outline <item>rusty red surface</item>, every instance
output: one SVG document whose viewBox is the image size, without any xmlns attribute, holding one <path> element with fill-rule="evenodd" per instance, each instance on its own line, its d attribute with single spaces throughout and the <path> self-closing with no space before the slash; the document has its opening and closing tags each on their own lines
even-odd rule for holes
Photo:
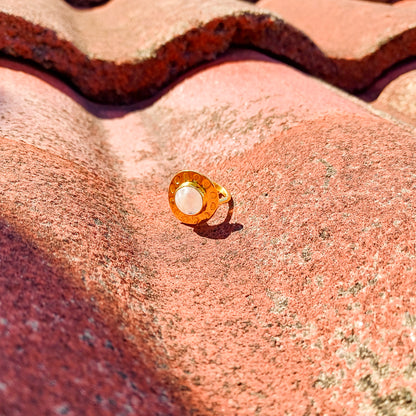
<svg viewBox="0 0 416 416">
<path fill-rule="evenodd" d="M 416 178 L 414 116 L 410 100 L 413 72 L 381 82 L 362 96 L 370 105 L 261 52 L 233 48 L 215 61 L 187 72 L 153 98 L 127 106 L 93 104 L 54 75 L 4 57 L 0 62 L 0 415 L 50 414 L 191 415 L 386 415 L 416 413 L 415 378 L 415 230 Z M 182 168 L 200 171 L 227 188 L 233 196 L 233 206 L 223 206 L 208 223 L 193 228 L 178 222 L 169 209 L 166 189 L 173 175 Z M 52 32 L 42 30 L 42 18 L 71 35 L 74 26 L 45 12 L 55 10 L 58 16 L 70 16 L 78 23 L 128 4 L 120 0 L 90 11 L 75 10 L 64 4 L 43 0 L 22 8 L 39 32 L 32 42 L 48 55 L 43 42 Z M 291 20 L 302 18 L 303 9 L 290 16 L 282 14 L 281 45 L 296 45 L 302 32 L 319 45 L 318 37 Z M 91 53 L 82 38 L 108 56 L 127 50 L 133 44 L 124 31 L 114 33 L 121 51 L 108 50 L 104 39 L 95 39 L 91 33 L 66 41 Z M 62 73 L 79 70 L 85 86 L 100 84 L 107 75 L 98 71 L 96 81 L 65 54 L 59 56 Z M 192 20 L 198 8 L 178 2 L 176 11 L 165 11 L 166 2 L 159 5 L 162 12 Z M 209 3 L 200 13 L 221 16 L 239 3 L 228 2 L 223 7 Z M 149 21 L 141 36 L 150 44 L 156 30 Z M 22 45 L 24 23 L 19 18 L 14 45 Z M 370 3 L 362 8 L 389 7 L 394 19 L 396 7 Z M 159 6 L 149 6 L 149 15 L 157 16 Z M 117 77 L 107 88 L 117 89 Z M 60 39 L 54 53 L 62 54 Z M 343 54 L 348 45 L 342 44 L 337 51 Z M 17 18 L 10 7 L 8 20 Z M 321 1 L 317 4 L 323 11 L 328 3 Z M 1 42 L 11 43 L 2 31 Z M 136 4 L 129 9 L 140 14 Z"/>
</svg>

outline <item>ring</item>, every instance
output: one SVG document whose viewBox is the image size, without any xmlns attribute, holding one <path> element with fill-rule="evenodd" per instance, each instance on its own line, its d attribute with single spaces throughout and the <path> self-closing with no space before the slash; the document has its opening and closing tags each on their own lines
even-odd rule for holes
<svg viewBox="0 0 416 416">
<path fill-rule="evenodd" d="M 168 193 L 169 203 L 174 214 L 182 223 L 195 225 L 211 218 L 216 211 L 219 205 L 229 202 L 232 197 L 225 188 L 212 181 L 204 175 L 190 170 L 178 172 L 173 178 L 170 184 Z"/>
</svg>

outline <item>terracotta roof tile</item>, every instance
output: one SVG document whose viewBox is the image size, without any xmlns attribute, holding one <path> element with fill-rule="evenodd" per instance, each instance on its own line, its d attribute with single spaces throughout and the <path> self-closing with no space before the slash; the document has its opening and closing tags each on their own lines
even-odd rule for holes
<svg viewBox="0 0 416 416">
<path fill-rule="evenodd" d="M 415 86 L 416 72 L 414 70 L 401 75 L 386 86 L 373 104 L 377 108 L 381 109 L 413 125 L 416 125 L 416 110 L 414 98 L 416 93 Z"/>
<path fill-rule="evenodd" d="M 398 119 L 414 126 L 416 125 L 416 115 L 414 105 L 414 98 L 415 94 L 414 87 L 415 70 L 416 66 L 415 61 L 411 59 L 393 67 L 373 83 L 370 87 L 359 94 L 359 97 L 368 102 L 375 108 L 384 111 Z"/>
<path fill-rule="evenodd" d="M 126 102 L 151 95 L 186 70 L 197 64 L 214 58 L 234 44 L 252 45 L 292 60 L 313 74 L 348 90 L 354 90 L 368 86 L 382 71 L 396 62 L 414 54 L 414 2 L 407 2 L 391 5 L 344 0 L 335 2 L 331 0 L 300 1 L 263 0 L 254 5 L 234 0 L 195 1 L 161 0 L 157 2 L 133 2 L 126 0 L 111 1 L 101 7 L 88 10 L 77 10 L 63 2 L 44 0 L 29 2 L 21 0 L 4 0 L 0 7 L 0 48 L 8 54 L 32 60 L 65 76 L 87 96 L 95 100 L 111 103 Z"/>
<path fill-rule="evenodd" d="M 414 17 L 416 5 L 414 1 L 402 2 L 392 5 L 373 2 L 350 0 L 333 1 L 329 0 L 308 1 L 298 0 L 293 1 L 277 0 L 261 0 L 257 5 L 275 12 L 287 23 L 294 26 L 310 38 L 333 64 L 332 70 L 329 66 L 322 68 L 322 74 L 317 73 L 331 82 L 348 90 L 356 90 L 367 86 L 380 74 L 395 63 L 415 54 L 414 41 L 416 34 L 415 27 L 416 21 Z"/>
<path fill-rule="evenodd" d="M 52 79 L 32 70 L 39 78 L 20 71 L 28 68 L 11 63 L 8 68 L 1 67 L 0 176 L 1 243 L 0 248 L 0 289 L 2 293 L 0 307 L 1 352 L 0 359 L 0 414 L 47 414 L 54 411 L 58 414 L 142 414 L 184 414 L 177 393 L 181 389 L 166 371 L 166 361 L 156 342 L 149 347 L 149 340 L 154 338 L 153 318 L 144 309 L 140 299 L 150 290 L 148 284 L 139 277 L 150 274 L 140 264 L 136 239 L 128 224 L 123 195 L 118 188 L 122 183 L 114 158 L 107 149 L 108 141 L 100 120 L 90 114 L 72 99 L 56 88 L 63 85 L 56 81 L 53 86 L 40 79 Z M 126 335 L 124 320 L 137 329 Z M 135 316 L 122 318 L 119 307 Z"/>
<path fill-rule="evenodd" d="M 88 102 L 51 77 L 22 65 L 4 62 L 1 71 L 0 165 L 1 259 L 0 349 L 0 412 L 22 414 L 44 413 L 173 414 L 367 414 L 415 411 L 414 372 L 414 270 L 415 140 L 411 129 L 376 115 L 370 107 L 280 62 L 253 51 L 234 51 L 212 64 L 189 72 L 156 99 L 128 108 L 106 107 Z M 234 214 L 225 222 L 228 207 L 222 206 L 212 222 L 193 229 L 176 221 L 167 204 L 167 186 L 172 175 L 181 167 L 200 170 L 228 188 L 234 197 Z"/>
<path fill-rule="evenodd" d="M 97 100 L 110 102 L 123 101 L 151 94 L 162 85 L 173 79 L 179 73 L 195 64 L 207 59 L 211 59 L 228 47 L 239 25 L 248 29 L 254 24 L 259 31 L 262 19 L 264 26 L 283 23 L 257 14 L 257 9 L 250 4 L 231 0 L 198 2 L 165 0 L 152 3 L 144 1 L 139 4 L 128 0 L 120 0 L 90 11 L 76 10 L 62 2 L 39 1 L 35 3 L 8 1 L 1 4 L 0 23 L 3 34 L 0 47 L 10 54 L 32 60 L 44 66 L 53 68 L 69 78 L 84 94 Z M 154 24 L 155 20 L 164 24 Z"/>
<path fill-rule="evenodd" d="M 37 238 L 29 235 L 29 240 L 22 237 L 25 220 L 14 228 L 3 219 L 9 215 L 4 209 L 5 199 L 10 197 L 10 192 L 5 192 L 1 199 L 0 245 L 1 261 L 0 286 L 1 301 L 0 310 L 0 413 L 6 415 L 51 414 L 97 414 L 108 415 L 133 413 L 143 415 L 181 413 L 178 400 L 173 405 L 172 394 L 160 379 L 156 367 L 152 368 L 144 347 L 127 340 L 114 321 L 111 308 L 99 309 L 90 293 L 80 289 L 78 283 L 74 283 L 73 276 L 58 269 L 51 250 L 45 252 L 37 243 L 40 238 L 45 238 L 45 232 L 39 231 Z M 18 160 L 19 145 L 2 140 L 0 146 L 2 158 L 7 158 L 5 165 L 10 169 L 13 157 Z M 36 224 L 39 229 L 47 227 L 53 213 L 51 209 L 43 223 Z M 25 160 L 34 156 L 25 148 Z M 21 202 L 26 202 L 26 196 L 23 191 Z M 20 190 L 23 184 L 19 183 L 15 188 Z M 33 201 L 37 198 L 34 191 Z M 4 183 L 0 186 L 4 192 Z M 57 228 L 49 224 L 53 230 Z"/>
</svg>

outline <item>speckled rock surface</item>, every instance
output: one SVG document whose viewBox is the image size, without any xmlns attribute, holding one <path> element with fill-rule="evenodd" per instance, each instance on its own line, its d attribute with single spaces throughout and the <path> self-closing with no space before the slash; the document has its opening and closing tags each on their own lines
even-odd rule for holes
<svg viewBox="0 0 416 416">
<path fill-rule="evenodd" d="M 374 114 L 371 108 L 286 65 L 255 52 L 236 50 L 217 62 L 189 73 L 158 98 L 131 108 L 104 107 L 87 102 L 51 76 L 11 62 L 1 68 L 0 171 L 1 299 L 0 414 L 31 414 L 42 409 L 49 413 L 122 414 L 224 415 L 329 414 L 377 415 L 415 413 L 415 319 L 414 312 L 416 141 L 410 128 Z M 166 190 L 172 175 L 181 168 L 200 170 L 228 189 L 235 198 L 232 218 L 224 205 L 208 224 L 195 228 L 179 223 L 170 212 Z"/>
</svg>

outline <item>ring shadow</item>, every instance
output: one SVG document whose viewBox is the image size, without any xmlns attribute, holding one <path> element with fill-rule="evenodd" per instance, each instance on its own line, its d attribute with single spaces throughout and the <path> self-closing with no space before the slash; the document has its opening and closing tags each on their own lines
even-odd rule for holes
<svg viewBox="0 0 416 416">
<path fill-rule="evenodd" d="M 195 233 L 202 237 L 213 239 L 225 239 L 229 237 L 233 232 L 240 231 L 244 228 L 242 224 L 236 223 L 230 223 L 233 214 L 234 206 L 234 202 L 232 197 L 228 203 L 228 212 L 226 217 L 222 223 L 213 225 L 209 225 L 207 222 L 203 222 L 196 225 L 191 225 Z"/>
</svg>

